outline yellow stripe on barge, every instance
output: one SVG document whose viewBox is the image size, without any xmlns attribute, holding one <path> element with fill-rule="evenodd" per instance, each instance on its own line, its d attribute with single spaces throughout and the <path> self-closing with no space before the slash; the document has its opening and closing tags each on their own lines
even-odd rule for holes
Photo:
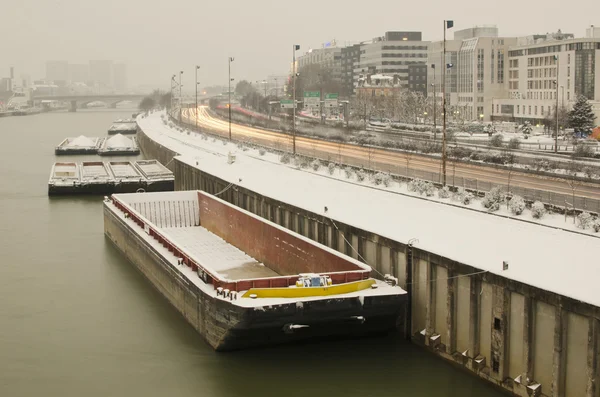
<svg viewBox="0 0 600 397">
<path fill-rule="evenodd" d="M 293 298 L 310 297 L 327 296 L 345 294 L 372 288 L 370 287 L 377 282 L 373 279 L 369 279 L 358 281 L 328 286 L 316 287 L 299 287 L 277 288 L 250 288 L 242 297 L 247 298 L 256 296 L 256 298 Z"/>
</svg>

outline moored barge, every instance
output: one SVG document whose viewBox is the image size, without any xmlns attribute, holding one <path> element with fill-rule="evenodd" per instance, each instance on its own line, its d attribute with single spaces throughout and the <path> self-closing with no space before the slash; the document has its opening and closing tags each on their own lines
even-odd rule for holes
<svg viewBox="0 0 600 397">
<path fill-rule="evenodd" d="M 393 283 L 372 279 L 369 266 L 206 193 L 199 191 L 158 193 L 116 194 L 104 199 L 104 215 L 105 235 L 151 283 L 186 319 L 214 349 L 221 351 L 240 349 L 255 346 L 276 344 L 329 336 L 357 336 L 394 330 L 403 321 L 407 298 L 406 292 Z"/>
</svg>

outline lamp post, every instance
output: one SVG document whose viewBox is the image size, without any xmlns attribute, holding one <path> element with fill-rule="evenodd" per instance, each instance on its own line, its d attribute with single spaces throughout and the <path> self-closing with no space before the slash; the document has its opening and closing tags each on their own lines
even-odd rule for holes
<svg viewBox="0 0 600 397">
<path fill-rule="evenodd" d="M 556 99 L 556 114 L 555 143 L 554 152 L 557 153 L 558 151 L 558 142 L 559 122 L 558 112 L 559 112 L 558 106 L 558 102 L 559 76 L 559 56 L 555 54 L 554 59 L 556 63 L 556 82 L 555 80 L 556 87 L 556 91 L 555 95 Z"/>
<path fill-rule="evenodd" d="M 198 71 L 200 68 L 200 66 L 196 65 L 195 74 L 195 122 L 196 132 L 198 129 Z"/>
<path fill-rule="evenodd" d="M 179 120 L 180 124 L 182 120 L 182 87 L 181 80 L 183 72 L 184 71 L 180 71 L 179 76 Z"/>
<path fill-rule="evenodd" d="M 232 140 L 231 123 L 231 80 L 232 82 L 231 75 L 231 64 L 234 60 L 234 58 L 229 56 L 228 61 L 228 106 L 229 134 L 229 138 L 230 142 Z"/>
<path fill-rule="evenodd" d="M 452 64 L 446 64 L 446 30 L 453 27 L 453 21 L 449 20 L 444 20 L 443 35 L 443 55 L 444 65 L 442 68 L 442 89 L 443 97 L 442 101 L 443 107 L 443 119 L 442 142 L 442 185 L 446 187 L 446 159 L 447 155 L 446 150 L 446 86 L 446 69 L 452 67 Z"/>
<path fill-rule="evenodd" d="M 433 69 L 433 83 L 431 84 L 433 92 L 433 116 L 434 136 L 434 140 L 438 139 L 437 138 L 436 117 L 436 113 L 437 101 L 435 87 L 435 64 L 431 64 L 431 68 Z"/>
<path fill-rule="evenodd" d="M 171 78 L 171 82 L 170 99 L 170 117 L 173 117 L 173 106 L 174 102 L 173 97 L 173 90 L 176 83 L 175 79 L 177 75 L 173 74 Z"/>
<path fill-rule="evenodd" d="M 297 76 L 296 65 L 296 51 L 300 49 L 300 45 L 293 44 L 293 77 L 292 75 L 293 80 L 293 108 L 292 106 L 293 120 L 293 154 L 296 155 L 296 121 L 295 123 L 296 117 L 296 80 Z"/>
</svg>

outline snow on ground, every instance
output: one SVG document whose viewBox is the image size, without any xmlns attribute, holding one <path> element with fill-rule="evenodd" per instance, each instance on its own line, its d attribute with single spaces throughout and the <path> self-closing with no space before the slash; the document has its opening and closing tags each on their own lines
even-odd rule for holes
<svg viewBox="0 0 600 397">
<path fill-rule="evenodd" d="M 158 112 L 138 119 L 139 125 L 150 138 L 182 155 L 180 159 L 224 180 L 309 211 L 328 216 L 333 219 L 405 243 L 414 238 L 418 240 L 416 247 L 514 280 L 600 306 L 600 294 L 596 287 L 597 265 L 600 254 L 600 239 L 594 237 L 473 211 L 432 201 L 420 199 L 309 172 L 278 163 L 278 156 L 273 154 L 258 155 L 253 149 L 245 152 L 231 144 L 213 143 L 211 138 L 204 140 L 197 134 L 186 135 L 171 129 L 163 124 Z M 226 154 L 230 151 L 236 153 L 236 161 L 228 166 Z M 509 270 L 502 271 L 503 260 L 509 262 Z M 481 205 L 476 202 L 473 207 Z"/>
</svg>

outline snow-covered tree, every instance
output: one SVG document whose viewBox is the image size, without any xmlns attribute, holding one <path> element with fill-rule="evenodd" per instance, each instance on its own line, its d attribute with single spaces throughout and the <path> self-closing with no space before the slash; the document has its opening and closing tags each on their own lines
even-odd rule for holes
<svg viewBox="0 0 600 397">
<path fill-rule="evenodd" d="M 546 214 L 546 210 L 544 204 L 541 202 L 538 201 L 534 202 L 531 208 L 532 216 L 536 219 L 540 219 Z"/>
<path fill-rule="evenodd" d="M 520 215 L 523 211 L 524 210 L 526 205 L 524 200 L 521 196 L 515 195 L 513 195 L 509 203 L 509 208 L 512 214 L 516 215 Z"/>
<path fill-rule="evenodd" d="M 581 133 L 589 134 L 595 125 L 594 121 L 596 117 L 593 112 L 592 107 L 587 98 L 583 96 L 578 96 L 573 108 L 569 113 L 569 126 L 577 132 L 583 132 Z"/>
<path fill-rule="evenodd" d="M 482 201 L 482 205 L 489 210 L 487 211 L 493 212 L 499 210 L 500 206 L 505 200 L 505 195 L 503 191 L 502 191 L 500 187 L 493 187 L 490 191 L 486 193 L 484 198 Z"/>
<path fill-rule="evenodd" d="M 583 212 L 577 216 L 578 224 L 577 226 L 582 229 L 586 229 L 593 225 L 594 220 L 591 214 L 587 212 Z"/>
<path fill-rule="evenodd" d="M 521 129 L 524 135 L 524 138 L 527 140 L 532 131 L 532 127 L 529 121 L 524 121 L 526 122 L 522 125 Z"/>
</svg>

